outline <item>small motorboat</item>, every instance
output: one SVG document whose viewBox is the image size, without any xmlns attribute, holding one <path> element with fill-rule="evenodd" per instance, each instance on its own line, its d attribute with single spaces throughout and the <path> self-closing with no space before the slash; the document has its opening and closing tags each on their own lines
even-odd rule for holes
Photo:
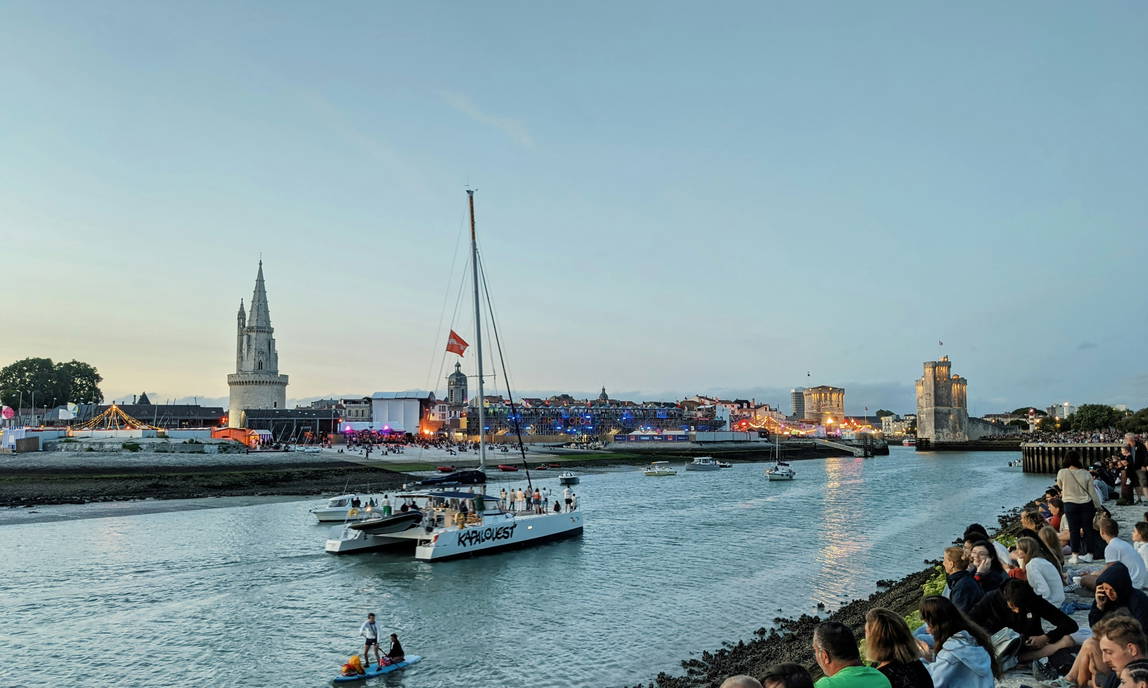
<svg viewBox="0 0 1148 688">
<path fill-rule="evenodd" d="M 559 482 L 563 485 L 569 485 L 578 484 L 580 480 L 578 475 L 570 471 L 564 471 L 559 476 Z"/>
<path fill-rule="evenodd" d="M 413 510 L 385 516 L 378 515 L 349 525 L 349 528 L 373 535 L 377 535 L 400 532 L 415 526 L 422 520 L 422 512 L 417 510 Z"/>
<path fill-rule="evenodd" d="M 340 522 L 367 518 L 372 515 L 374 498 L 361 499 L 357 494 L 345 494 L 328 499 L 327 504 L 321 507 L 316 507 L 309 510 L 320 522 Z M 358 506 L 353 502 L 359 501 Z"/>
<path fill-rule="evenodd" d="M 449 474 L 422 479 L 418 484 L 424 486 L 432 486 L 469 485 L 482 484 L 486 482 L 486 476 L 484 472 L 480 470 L 465 470 Z"/>
<path fill-rule="evenodd" d="M 779 461 L 766 469 L 765 474 L 769 481 L 786 481 L 793 480 L 797 474 L 787 463 Z"/>
<path fill-rule="evenodd" d="M 546 464 L 538 464 L 534 466 L 534 469 L 540 471 L 548 470 L 548 465 Z"/>
<path fill-rule="evenodd" d="M 514 465 L 503 464 L 499 464 L 497 467 L 500 471 L 505 472 L 515 472 L 519 471 L 519 467 Z"/>
<path fill-rule="evenodd" d="M 718 467 L 723 469 L 726 468 L 732 468 L 732 463 L 718 461 L 720 462 L 717 462 Z"/>
<path fill-rule="evenodd" d="M 452 473 L 456 471 L 456 467 L 452 465 L 448 466 L 440 466 L 436 467 L 437 472 L 442 473 Z"/>
<path fill-rule="evenodd" d="M 911 447 L 916 447 L 916 438 L 905 438 L 902 442 L 902 446 Z"/>
<path fill-rule="evenodd" d="M 695 457 L 691 463 L 686 464 L 685 469 L 687 471 L 717 471 L 719 468 L 718 463 L 711 457 Z"/>
<path fill-rule="evenodd" d="M 677 471 L 671 467 L 669 461 L 657 461 L 650 464 L 644 471 L 644 476 L 655 477 L 677 476 Z"/>
</svg>

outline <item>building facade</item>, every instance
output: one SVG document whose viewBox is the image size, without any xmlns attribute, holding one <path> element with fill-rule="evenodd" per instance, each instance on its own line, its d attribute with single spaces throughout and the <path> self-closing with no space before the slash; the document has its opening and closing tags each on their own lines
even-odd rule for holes
<svg viewBox="0 0 1148 688">
<path fill-rule="evenodd" d="M 805 417 L 804 388 L 798 387 L 790 390 L 790 395 L 791 413 L 789 417 L 792 420 L 803 420 Z"/>
<path fill-rule="evenodd" d="M 949 356 L 942 356 L 940 360 L 924 362 L 923 376 L 916 381 L 917 419 L 917 437 L 928 439 L 934 442 L 961 442 L 969 440 L 969 420 L 967 412 L 967 379 L 952 374 Z"/>
<path fill-rule="evenodd" d="M 227 378 L 230 391 L 228 425 L 233 428 L 246 427 L 246 411 L 250 409 L 284 409 L 286 405 L 286 388 L 289 376 L 279 374 L 276 345 L 270 319 L 262 265 L 260 260 L 252 301 L 250 314 L 245 313 L 242 300 L 237 316 L 236 371 Z"/>
<path fill-rule="evenodd" d="M 824 425 L 839 422 L 845 417 L 845 389 L 824 385 L 804 389 L 802 393 L 804 406 L 804 420 Z"/>
</svg>

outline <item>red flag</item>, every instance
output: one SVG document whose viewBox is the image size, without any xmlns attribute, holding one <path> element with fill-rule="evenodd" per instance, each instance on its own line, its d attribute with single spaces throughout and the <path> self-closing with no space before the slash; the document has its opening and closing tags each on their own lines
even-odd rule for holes
<svg viewBox="0 0 1148 688">
<path fill-rule="evenodd" d="M 462 357 L 469 345 L 464 339 L 451 329 L 446 347 L 446 351 L 454 353 Z"/>
</svg>

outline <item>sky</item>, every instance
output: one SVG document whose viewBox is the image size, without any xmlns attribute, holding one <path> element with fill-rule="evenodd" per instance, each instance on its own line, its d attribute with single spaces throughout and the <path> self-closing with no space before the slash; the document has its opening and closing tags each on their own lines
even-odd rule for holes
<svg viewBox="0 0 1148 688">
<path fill-rule="evenodd" d="M 1148 406 L 1148 228 L 1148 138 L 1148 4 L 1141 2 L 623 2 L 51 2 L 9 0 L 0 5 L 0 251 L 6 306 L 0 334 L 0 365 L 29 356 L 85 360 L 100 369 L 106 398 L 225 400 L 234 361 L 235 311 L 251 294 L 258 261 L 263 259 L 282 372 L 290 375 L 289 399 L 438 387 L 455 360 L 443 352 L 448 328 L 473 341 L 473 317 L 458 299 L 465 264 L 466 187 L 476 188 L 479 241 L 513 386 L 521 394 L 564 392 L 657 400 L 708 392 L 787 405 L 786 390 L 800 384 L 844 385 L 848 413 L 883 407 L 909 413 L 922 362 L 946 353 L 968 382 L 971 414 L 1065 401 Z"/>
</svg>

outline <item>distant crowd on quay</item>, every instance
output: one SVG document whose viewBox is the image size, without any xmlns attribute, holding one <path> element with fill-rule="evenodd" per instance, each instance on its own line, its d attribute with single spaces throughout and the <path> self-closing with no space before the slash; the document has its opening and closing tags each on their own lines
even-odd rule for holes
<svg viewBox="0 0 1148 688">
<path fill-rule="evenodd" d="M 1053 688 L 1148 688 L 1148 512 L 1136 512 L 1131 527 L 1122 529 L 1114 509 L 1132 510 L 1148 502 L 1148 448 L 1140 437 L 1129 432 L 1116 438 L 1123 443 L 1119 455 L 1087 467 L 1078 452 L 1067 451 L 1054 485 L 1020 514 L 1018 532 L 991 537 L 985 527 L 974 522 L 965 529 L 960 544 L 944 549 L 939 573 L 924 588 L 915 614 L 905 616 L 877 606 L 866 613 L 861 642 L 851 627 L 833 620 L 818 624 L 808 641 L 821 676 L 815 683 L 811 671 L 798 664 L 777 664 L 758 677 L 739 675 L 726 678 L 720 688 L 991 688 L 999 685 L 1032 686 L 1016 673 L 1027 670 L 1037 685 Z"/>
</svg>

